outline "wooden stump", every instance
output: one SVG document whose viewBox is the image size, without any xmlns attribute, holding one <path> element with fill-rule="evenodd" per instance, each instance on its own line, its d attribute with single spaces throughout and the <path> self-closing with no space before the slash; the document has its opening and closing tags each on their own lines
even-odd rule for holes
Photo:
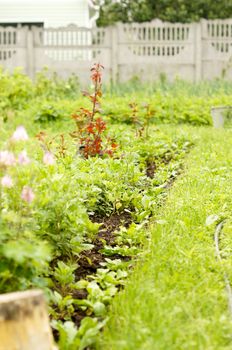
<svg viewBox="0 0 232 350">
<path fill-rule="evenodd" d="M 52 350 L 56 349 L 54 346 L 53 339 L 50 327 L 45 299 L 42 291 L 36 290 L 31 290 L 29 291 L 12 293 L 0 295 L 0 350 Z"/>
</svg>

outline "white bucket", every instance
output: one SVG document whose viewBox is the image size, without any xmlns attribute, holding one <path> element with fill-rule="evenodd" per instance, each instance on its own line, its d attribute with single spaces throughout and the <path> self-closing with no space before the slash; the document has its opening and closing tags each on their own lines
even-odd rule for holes
<svg viewBox="0 0 232 350">
<path fill-rule="evenodd" d="M 211 114 L 213 122 L 213 126 L 216 128 L 219 128 L 224 126 L 225 116 L 226 112 L 230 109 L 232 108 L 232 107 L 228 106 L 220 106 L 218 107 L 212 107 L 211 110 Z"/>
</svg>

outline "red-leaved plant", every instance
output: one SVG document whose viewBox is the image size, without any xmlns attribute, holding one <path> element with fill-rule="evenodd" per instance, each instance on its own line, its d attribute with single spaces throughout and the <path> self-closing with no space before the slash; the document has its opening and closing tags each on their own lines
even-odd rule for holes
<svg viewBox="0 0 232 350">
<path fill-rule="evenodd" d="M 102 70 L 105 68 L 100 64 L 98 63 L 93 65 L 91 69 L 91 79 L 94 86 L 94 90 L 92 94 L 87 91 L 83 91 L 83 96 L 86 96 L 91 102 L 91 109 L 84 108 L 80 108 L 80 110 L 72 114 L 72 119 L 73 118 L 76 124 L 76 130 L 70 134 L 74 138 L 78 144 L 78 149 L 80 154 L 87 158 L 98 155 L 102 156 L 106 154 L 112 157 L 117 145 L 112 138 L 105 136 L 106 124 L 100 115 L 100 102 L 102 95 Z"/>
</svg>

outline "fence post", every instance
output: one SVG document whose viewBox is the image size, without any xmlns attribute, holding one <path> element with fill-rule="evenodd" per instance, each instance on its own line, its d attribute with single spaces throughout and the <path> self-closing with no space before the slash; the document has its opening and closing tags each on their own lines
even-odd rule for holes
<svg viewBox="0 0 232 350">
<path fill-rule="evenodd" d="M 111 27 L 111 80 L 113 84 L 117 82 L 118 78 L 118 51 L 119 47 L 118 36 L 118 26 L 117 24 Z"/>
<path fill-rule="evenodd" d="M 0 295 L 0 350 L 12 350 L 16 349 L 25 350 L 55 350 L 48 317 L 45 300 L 42 291 L 36 290 L 32 290 L 28 291 L 11 293 Z"/>
<path fill-rule="evenodd" d="M 33 32 L 31 28 L 27 28 L 27 73 L 32 79 L 34 78 L 35 70 L 35 60 L 34 43 L 34 39 Z"/>
<path fill-rule="evenodd" d="M 202 39 L 203 41 L 202 34 L 202 23 L 200 22 L 194 24 L 195 28 L 195 40 L 194 44 L 195 48 L 195 82 L 199 82 L 202 78 Z"/>
</svg>

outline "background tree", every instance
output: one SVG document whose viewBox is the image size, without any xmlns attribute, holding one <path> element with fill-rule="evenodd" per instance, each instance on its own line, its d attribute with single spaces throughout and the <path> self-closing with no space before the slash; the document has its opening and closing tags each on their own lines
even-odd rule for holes
<svg viewBox="0 0 232 350">
<path fill-rule="evenodd" d="M 100 7 L 100 15 L 97 22 L 98 26 L 104 26 L 111 25 L 118 21 L 123 22 L 139 22 L 150 21 L 155 18 L 158 18 L 165 21 L 186 23 L 200 20 L 201 18 L 210 19 L 214 19 L 219 18 L 223 19 L 232 17 L 232 0 L 198 0 L 194 1 L 188 0 L 136 0 L 138 1 L 130 0 L 105 0 L 103 4 Z"/>
</svg>

